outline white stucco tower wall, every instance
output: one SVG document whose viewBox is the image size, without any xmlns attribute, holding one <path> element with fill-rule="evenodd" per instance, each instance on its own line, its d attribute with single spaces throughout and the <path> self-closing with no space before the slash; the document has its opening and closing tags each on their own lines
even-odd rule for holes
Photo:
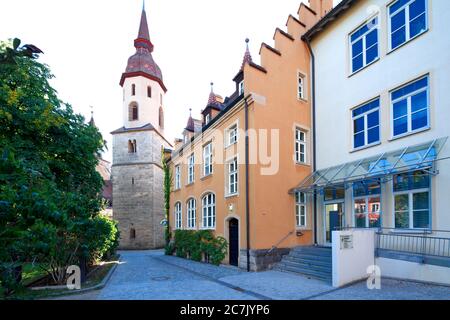
<svg viewBox="0 0 450 320">
<path fill-rule="evenodd" d="M 113 193 L 113 217 L 118 223 L 121 235 L 120 240 L 120 249 L 128 249 L 133 250 L 162 248 L 164 244 L 164 229 L 160 222 L 164 219 L 163 173 L 161 163 L 162 150 L 171 147 L 170 143 L 164 138 L 164 97 L 166 90 L 164 85 L 161 71 L 152 58 L 153 45 L 150 40 L 145 10 L 143 10 L 141 18 L 138 38 L 133 42 L 137 52 L 129 58 L 126 70 L 122 75 L 120 83 L 123 89 L 122 113 L 123 121 L 123 126 L 113 132 L 113 160 L 112 171 Z"/>
</svg>

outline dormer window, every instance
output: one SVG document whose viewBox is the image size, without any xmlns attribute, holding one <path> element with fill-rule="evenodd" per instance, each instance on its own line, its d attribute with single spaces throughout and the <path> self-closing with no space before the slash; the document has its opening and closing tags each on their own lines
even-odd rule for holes
<svg viewBox="0 0 450 320">
<path fill-rule="evenodd" d="M 208 113 L 205 117 L 205 125 L 209 123 L 211 119 L 211 115 L 209 114 Z"/>
<path fill-rule="evenodd" d="M 244 81 L 241 81 L 239 84 L 239 95 L 243 94 L 244 92 Z"/>
</svg>

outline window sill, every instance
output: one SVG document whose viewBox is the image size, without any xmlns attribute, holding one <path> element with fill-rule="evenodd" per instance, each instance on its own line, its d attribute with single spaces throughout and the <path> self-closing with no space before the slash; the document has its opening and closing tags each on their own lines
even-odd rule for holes
<svg viewBox="0 0 450 320">
<path fill-rule="evenodd" d="M 304 103 L 308 103 L 308 100 L 305 98 L 297 97 L 297 100 L 300 102 Z"/>
<path fill-rule="evenodd" d="M 174 189 L 173 192 L 177 192 L 181 190 L 181 188 L 176 188 L 178 189 Z"/>
<path fill-rule="evenodd" d="M 431 130 L 431 127 L 429 126 L 424 128 L 423 128 L 413 131 L 409 132 L 396 136 L 392 137 L 388 140 L 389 142 L 393 141 L 407 137 L 420 133 Z"/>
<path fill-rule="evenodd" d="M 393 49 L 389 49 L 389 51 L 387 52 L 387 56 L 388 55 L 405 46 L 409 43 L 413 41 L 421 36 L 425 34 L 429 31 L 429 30 L 428 26 L 427 29 L 412 38 L 411 38 L 400 45 Z M 390 36 L 389 34 L 388 36 Z"/>
<path fill-rule="evenodd" d="M 191 182 L 185 185 L 185 187 L 189 187 L 194 185 L 195 181 L 194 181 L 192 182 Z"/>
<path fill-rule="evenodd" d="M 214 231 L 217 229 L 214 227 L 203 227 L 198 230 L 209 230 Z"/>
<path fill-rule="evenodd" d="M 235 193 L 231 194 L 226 194 L 225 197 L 226 199 L 236 197 L 240 196 L 239 195 L 239 193 Z"/>
<path fill-rule="evenodd" d="M 379 142 L 377 142 L 364 146 L 352 149 L 351 151 L 350 149 L 350 153 L 353 153 L 367 149 L 381 145 L 381 141 Z"/>
<path fill-rule="evenodd" d="M 357 71 L 351 72 L 351 74 L 347 77 L 350 78 L 361 72 L 367 68 L 371 66 L 377 62 L 381 60 L 381 58 L 379 57 L 370 63 L 366 65 L 360 69 L 356 70 Z"/>
<path fill-rule="evenodd" d="M 306 226 L 304 227 L 296 226 L 296 231 L 303 231 L 301 232 L 306 231 L 311 231 L 311 228 L 310 228 Z"/>
<path fill-rule="evenodd" d="M 200 179 L 202 181 L 206 180 L 211 177 L 213 176 L 212 172 L 211 174 L 204 176 Z"/>
<path fill-rule="evenodd" d="M 295 165 L 300 166 L 309 167 L 311 166 L 310 163 L 302 162 L 294 161 L 295 163 Z"/>
<path fill-rule="evenodd" d="M 226 145 L 225 148 L 226 149 L 232 146 L 237 145 L 237 140 L 236 142 L 229 144 Z"/>
</svg>

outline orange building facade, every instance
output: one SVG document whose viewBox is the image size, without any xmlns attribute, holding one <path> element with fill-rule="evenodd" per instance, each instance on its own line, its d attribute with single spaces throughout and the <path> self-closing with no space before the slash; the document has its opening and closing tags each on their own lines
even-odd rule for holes
<svg viewBox="0 0 450 320">
<path fill-rule="evenodd" d="M 260 50 L 260 65 L 254 63 L 247 48 L 241 69 L 233 80 L 236 84 L 236 91 L 224 100 L 212 91 L 200 121 L 190 117 L 183 133 L 183 139 L 177 140 L 169 162 L 174 179 L 171 197 L 169 218 L 171 230 L 182 229 L 198 230 L 209 229 L 217 236 L 223 236 L 229 243 L 228 253 L 224 262 L 254 271 L 266 269 L 278 261 L 293 247 L 313 244 L 312 201 L 307 201 L 308 194 L 288 194 L 290 190 L 312 172 L 312 124 L 310 81 L 310 55 L 307 45 L 301 39 L 303 34 L 332 9 L 332 0 L 311 0 L 309 6 L 301 3 L 297 17 L 290 15 L 287 20 L 286 31 L 276 28 L 274 36 L 274 46 L 263 43 Z"/>
</svg>

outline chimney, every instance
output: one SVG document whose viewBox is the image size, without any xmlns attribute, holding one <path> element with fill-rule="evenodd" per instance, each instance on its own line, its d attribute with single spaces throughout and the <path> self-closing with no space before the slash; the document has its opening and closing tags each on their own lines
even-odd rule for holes
<svg viewBox="0 0 450 320">
<path fill-rule="evenodd" d="M 333 0 L 309 0 L 309 7 L 314 11 L 320 16 L 320 18 L 324 17 L 327 13 L 333 9 Z"/>
</svg>

